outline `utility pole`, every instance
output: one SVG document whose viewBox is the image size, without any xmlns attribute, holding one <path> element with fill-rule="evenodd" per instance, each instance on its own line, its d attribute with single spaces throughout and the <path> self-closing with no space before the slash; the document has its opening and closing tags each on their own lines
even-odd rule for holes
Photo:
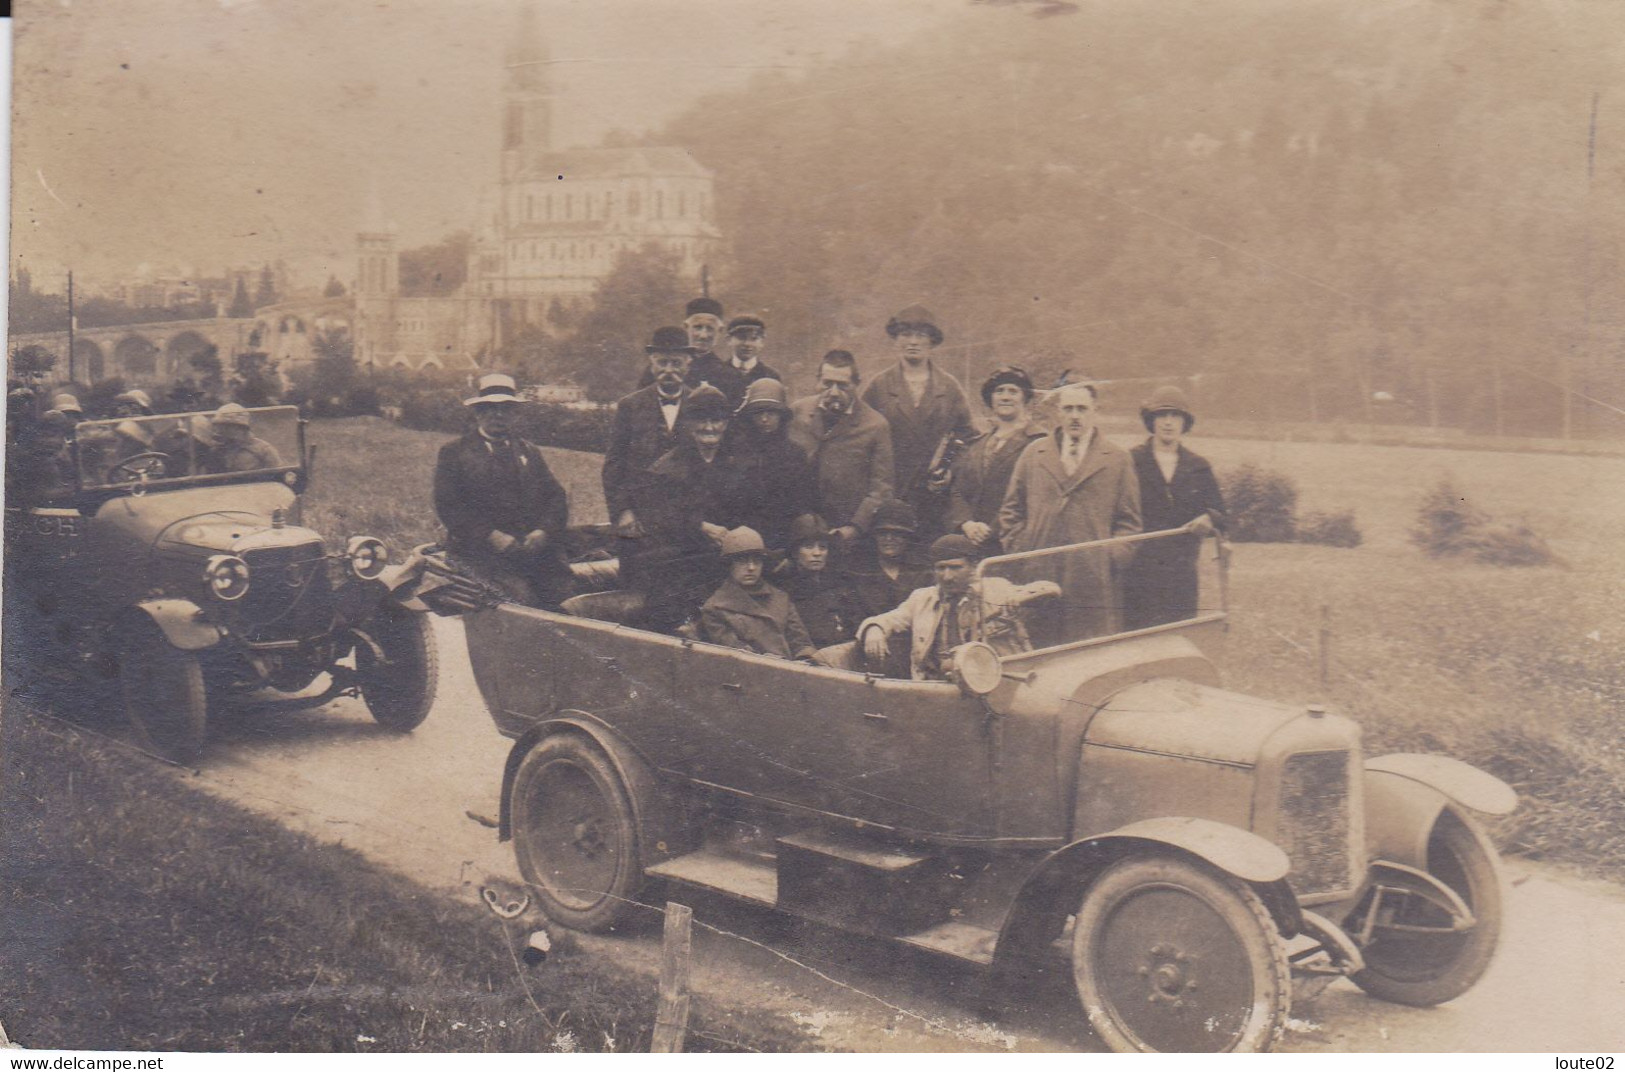
<svg viewBox="0 0 1625 1072">
<path fill-rule="evenodd" d="M 1600 93 L 1593 92 L 1588 130 L 1584 233 L 1583 328 L 1579 345 L 1582 356 L 1589 355 L 1592 335 L 1593 273 L 1594 240 L 1592 203 L 1597 127 Z M 1574 346 L 1565 349 L 1562 371 L 1562 436 L 1565 440 L 1573 438 L 1574 360 Z"/>
<path fill-rule="evenodd" d="M 76 382 L 76 368 L 74 348 L 75 340 L 75 323 L 73 274 L 70 269 L 67 274 L 67 329 L 68 351 L 68 376 L 69 382 Z"/>
<path fill-rule="evenodd" d="M 700 276 L 702 296 L 708 298 L 709 296 L 710 273 L 708 264 L 702 264 Z"/>
</svg>

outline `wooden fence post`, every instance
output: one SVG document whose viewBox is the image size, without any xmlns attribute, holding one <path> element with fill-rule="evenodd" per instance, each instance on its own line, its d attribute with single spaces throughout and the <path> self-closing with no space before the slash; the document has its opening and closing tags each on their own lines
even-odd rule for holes
<svg viewBox="0 0 1625 1072">
<path fill-rule="evenodd" d="M 668 901 L 665 912 L 662 955 L 656 1018 L 651 1048 L 652 1053 L 683 1053 L 690 1003 L 689 986 L 692 910 L 687 906 Z"/>
</svg>

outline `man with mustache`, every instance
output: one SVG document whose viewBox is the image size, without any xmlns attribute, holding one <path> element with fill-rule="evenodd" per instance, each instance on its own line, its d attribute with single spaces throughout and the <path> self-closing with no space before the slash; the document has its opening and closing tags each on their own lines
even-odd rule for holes
<svg viewBox="0 0 1625 1072">
<path fill-rule="evenodd" d="M 843 350 L 831 350 L 824 357 L 819 367 L 818 393 L 792 404 L 791 440 L 806 453 L 813 465 L 822 515 L 834 526 L 831 531 L 844 547 L 867 531 L 876 510 L 891 497 L 894 470 L 891 434 L 885 419 L 857 397 L 859 374 L 853 354 Z"/>
<path fill-rule="evenodd" d="M 637 536 L 642 530 L 632 504 L 634 485 L 646 468 L 679 443 L 678 423 L 683 402 L 691 391 L 685 380 L 691 368 L 694 351 L 689 334 L 677 327 L 660 327 L 647 347 L 649 385 L 621 399 L 616 407 L 601 476 L 609 518 L 623 536 Z"/>
<path fill-rule="evenodd" d="M 683 324 L 693 359 L 683 381 L 691 389 L 708 382 L 737 403 L 745 387 L 729 363 L 715 353 L 717 343 L 724 333 L 723 306 L 714 299 L 703 296 L 687 302 Z M 638 383 L 639 390 L 652 385 L 655 378 L 651 370 L 645 369 Z"/>
</svg>

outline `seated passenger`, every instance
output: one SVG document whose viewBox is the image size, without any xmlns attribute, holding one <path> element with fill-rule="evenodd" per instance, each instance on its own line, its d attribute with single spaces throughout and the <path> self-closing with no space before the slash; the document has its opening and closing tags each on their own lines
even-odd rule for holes
<svg viewBox="0 0 1625 1072">
<path fill-rule="evenodd" d="M 6 505 L 23 507 L 45 505 L 66 499 L 75 488 L 72 464 L 66 453 L 66 446 L 73 427 L 72 422 L 60 411 L 48 410 L 25 428 L 16 447 L 6 452 Z"/>
<path fill-rule="evenodd" d="M 789 528 L 789 558 L 773 578 L 790 598 L 817 648 L 823 648 L 852 640 L 858 623 L 866 616 L 859 602 L 850 575 L 830 563 L 831 545 L 827 522 L 817 515 L 808 514 L 796 519 Z"/>
<path fill-rule="evenodd" d="M 135 456 L 154 453 L 153 439 L 145 427 L 132 420 L 123 420 L 113 428 L 112 459 L 107 467 L 104 479 L 108 483 L 124 483 L 136 478 L 136 470 L 124 467 L 124 463 Z M 161 459 L 154 458 L 134 465 L 143 467 L 149 476 L 156 477 L 166 475 Z"/>
<path fill-rule="evenodd" d="M 721 539 L 721 552 L 730 576 L 702 606 L 700 620 L 702 638 L 712 643 L 785 658 L 813 661 L 817 652 L 789 596 L 765 581 L 766 550 L 761 536 L 752 529 L 742 527 L 731 530 Z"/>
<path fill-rule="evenodd" d="M 875 512 L 871 524 L 872 540 L 858 546 L 848 565 L 859 602 L 866 616 L 878 615 L 897 606 L 915 590 L 933 583 L 930 564 L 922 561 L 914 542 L 917 530 L 917 519 L 914 507 L 900 500 L 893 499 L 882 503 Z"/>
<path fill-rule="evenodd" d="M 178 418 L 176 423 L 158 433 L 154 438 L 155 448 L 167 455 L 165 462 L 166 476 L 177 477 L 209 473 L 218 470 L 214 458 L 216 441 L 208 418 L 202 415 Z"/>
<path fill-rule="evenodd" d="M 929 551 L 937 584 L 916 590 L 899 607 L 863 621 L 858 630 L 858 639 L 871 666 L 885 662 L 889 639 L 907 631 L 910 635 L 910 672 L 915 680 L 944 680 L 951 651 L 962 644 L 982 640 L 1001 654 L 1012 654 L 1032 648 L 1017 612 L 1022 605 L 1037 598 L 1060 595 L 1060 586 L 1046 579 L 1019 586 L 997 576 L 974 581 L 976 564 L 981 556 L 976 544 L 964 535 L 950 534 L 936 540 Z"/>
<path fill-rule="evenodd" d="M 252 435 L 250 413 L 238 403 L 227 403 L 219 408 L 212 417 L 211 424 L 216 443 L 213 471 L 221 473 L 240 472 L 279 467 L 283 464 L 277 450 L 269 443 Z"/>
</svg>

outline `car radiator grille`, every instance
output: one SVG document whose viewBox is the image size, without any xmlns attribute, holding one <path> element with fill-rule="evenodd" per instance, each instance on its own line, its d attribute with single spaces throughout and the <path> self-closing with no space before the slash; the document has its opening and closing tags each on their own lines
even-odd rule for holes
<svg viewBox="0 0 1625 1072">
<path fill-rule="evenodd" d="M 323 548 L 318 542 L 294 547 L 265 548 L 247 551 L 243 556 L 249 567 L 250 588 L 235 609 L 249 640 L 266 640 L 299 637 L 326 629 L 332 618 L 331 586 Z"/>
<path fill-rule="evenodd" d="M 1349 754 L 1343 751 L 1295 754 L 1286 759 L 1283 770 L 1280 806 L 1281 835 L 1280 845 L 1291 861 L 1289 881 L 1298 896 L 1346 889 L 1350 882 L 1350 817 Z"/>
</svg>

